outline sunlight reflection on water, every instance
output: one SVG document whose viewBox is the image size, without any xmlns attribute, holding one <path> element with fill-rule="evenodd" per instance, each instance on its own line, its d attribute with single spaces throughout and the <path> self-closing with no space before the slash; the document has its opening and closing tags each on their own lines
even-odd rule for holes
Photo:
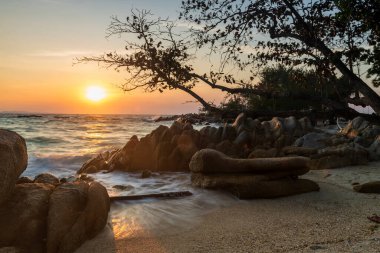
<svg viewBox="0 0 380 253">
<path fill-rule="evenodd" d="M 201 221 L 202 216 L 215 209 L 232 205 L 238 201 L 236 198 L 228 194 L 218 192 L 195 189 L 192 188 L 193 196 L 175 199 L 165 199 L 159 200 L 153 199 L 149 199 L 141 201 L 119 201 L 112 204 L 110 215 L 114 233 L 116 239 L 132 238 L 145 236 L 147 231 L 152 235 L 159 236 L 164 235 L 168 235 L 186 231 L 197 225 Z"/>
</svg>

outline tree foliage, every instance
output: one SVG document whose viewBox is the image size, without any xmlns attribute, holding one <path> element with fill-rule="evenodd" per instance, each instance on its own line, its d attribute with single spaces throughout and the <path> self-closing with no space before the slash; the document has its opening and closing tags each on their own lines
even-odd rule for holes
<svg viewBox="0 0 380 253">
<path fill-rule="evenodd" d="M 367 100 L 376 111 L 380 113 L 380 97 L 349 67 L 354 63 L 364 61 L 368 63 L 375 63 L 376 47 L 378 39 L 378 24 L 371 19 L 364 17 L 365 12 L 377 13 L 379 6 L 378 0 L 325 0 L 313 1 L 291 0 L 211 0 L 207 1 L 197 0 L 182 1 L 182 10 L 181 17 L 202 26 L 203 31 L 196 31 L 199 47 L 209 46 L 212 52 L 220 52 L 224 55 L 223 59 L 227 62 L 233 61 L 242 70 L 249 68 L 254 75 L 259 68 L 275 62 L 291 66 L 313 66 L 321 75 L 334 76 L 338 70 L 365 96 Z M 371 74 L 375 74 L 376 68 L 372 68 Z M 269 35 L 269 39 L 259 35 Z"/>
<path fill-rule="evenodd" d="M 267 90 L 274 94 L 277 93 L 283 94 L 286 96 L 277 98 L 277 97 L 268 98 L 251 95 L 247 97 L 248 108 L 251 109 L 262 109 L 261 110 L 270 108 L 273 110 L 303 110 L 312 109 L 322 111 L 327 104 L 320 101 L 338 101 L 345 97 L 349 97 L 353 92 L 353 87 L 349 85 L 346 79 L 342 77 L 341 78 L 321 76 L 319 73 L 314 70 L 304 70 L 299 68 L 287 67 L 283 65 L 279 65 L 274 67 L 268 67 L 264 68 L 260 75 L 260 81 L 258 85 L 259 89 Z M 320 99 L 313 99 L 315 98 L 322 98 Z M 291 90 L 291 95 L 289 92 Z"/>
<path fill-rule="evenodd" d="M 124 52 L 109 52 L 99 56 L 81 57 L 78 62 L 96 62 L 108 68 L 113 68 L 117 71 L 124 70 L 128 73 L 128 77 L 122 87 L 126 92 L 140 87 L 149 92 L 173 89 L 184 91 L 201 103 L 206 110 L 213 111 L 218 109 L 194 91 L 194 86 L 203 85 L 232 94 L 247 96 L 259 96 L 265 98 L 302 98 L 333 106 L 347 107 L 349 95 L 346 91 L 354 88 L 363 94 L 365 98 L 357 97 L 354 102 L 358 104 L 369 104 L 380 113 L 380 97 L 354 73 L 351 66 L 362 61 L 373 63 L 369 74 L 376 75 L 376 59 L 377 33 L 373 31 L 373 24 L 358 12 L 352 12 L 349 0 L 328 0 L 311 1 L 291 0 L 273 0 L 269 1 L 259 0 L 189 0 L 183 2 L 181 17 L 203 28 L 193 29 L 189 33 L 176 27 L 175 23 L 165 19 L 156 18 L 148 11 L 132 11 L 131 15 L 123 20 L 113 16 L 106 36 L 128 35 Z M 328 90 L 329 96 L 325 96 L 323 92 L 315 92 L 316 86 L 323 84 L 320 80 L 310 76 L 302 84 L 295 82 L 283 87 L 274 81 L 275 89 L 269 89 L 262 83 L 257 86 L 255 78 L 262 68 L 270 66 L 277 63 L 317 73 L 313 77 L 322 76 L 328 80 L 336 80 L 336 70 L 340 71 L 349 85 L 347 89 L 332 82 L 323 82 L 324 92 Z M 195 71 L 194 60 L 205 47 L 210 47 L 210 55 L 215 54 L 222 56 L 219 68 L 200 72 Z M 231 66 L 242 72 L 244 78 L 239 78 L 227 69 Z M 358 8 L 368 8 L 362 1 L 357 0 Z"/>
</svg>

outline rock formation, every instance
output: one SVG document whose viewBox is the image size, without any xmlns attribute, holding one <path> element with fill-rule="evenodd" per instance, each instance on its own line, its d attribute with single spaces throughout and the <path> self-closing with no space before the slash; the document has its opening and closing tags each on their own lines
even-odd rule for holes
<svg viewBox="0 0 380 253">
<path fill-rule="evenodd" d="M 85 241 L 92 238 L 100 232 L 106 224 L 110 205 L 109 197 L 105 188 L 97 182 L 86 182 L 81 180 L 69 183 L 61 183 L 55 176 L 48 174 L 37 175 L 34 181 L 27 178 L 18 178 L 27 167 L 27 153 L 24 139 L 15 132 L 0 130 L 0 201 L 0 250 L 4 248 L 11 249 L 15 252 L 25 252 L 38 253 L 43 252 L 54 253 L 73 252 Z"/>
<path fill-rule="evenodd" d="M 21 174 L 26 168 L 28 159 L 25 141 L 21 136 L 13 132 L 5 130 L 0 129 L 0 205 L 6 200 L 10 197 L 14 189 L 16 181 Z"/>
<path fill-rule="evenodd" d="M 252 159 L 238 159 L 229 157 L 215 150 L 209 149 L 204 149 L 197 152 L 192 158 L 189 165 L 192 174 L 191 178 L 193 186 L 210 189 L 219 189 L 226 190 L 241 198 L 272 198 L 297 194 L 319 190 L 318 185 L 312 181 L 304 179 L 298 179 L 298 176 L 305 174 L 309 171 L 308 166 L 310 159 L 303 157 L 262 158 Z"/>
<path fill-rule="evenodd" d="M 266 149 L 274 147 L 280 149 L 285 146 L 291 145 L 296 139 L 304 135 L 313 129 L 310 122 L 306 117 L 299 120 L 293 117 L 281 118 L 276 117 L 269 121 L 260 121 L 256 119 L 247 118 L 242 112 L 236 119 L 232 125 L 226 123 L 222 126 L 218 127 L 207 126 L 198 131 L 193 129 L 192 125 L 181 118 L 173 123 L 171 127 L 160 126 L 149 134 L 139 140 L 136 136 L 132 137 L 123 148 L 109 152 L 102 153 L 86 162 L 77 173 L 94 173 L 102 170 L 111 171 L 115 170 L 130 171 L 142 171 L 146 170 L 155 171 L 188 171 L 188 165 L 191 158 L 196 151 L 206 148 L 211 148 L 233 157 L 240 158 L 247 158 L 253 149 Z"/>
</svg>

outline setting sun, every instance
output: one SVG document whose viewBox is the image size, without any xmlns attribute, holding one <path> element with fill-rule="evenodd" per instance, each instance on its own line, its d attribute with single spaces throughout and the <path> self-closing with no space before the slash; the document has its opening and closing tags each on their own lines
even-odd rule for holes
<svg viewBox="0 0 380 253">
<path fill-rule="evenodd" d="M 106 97 L 106 93 L 104 89 L 104 88 L 97 86 L 91 86 L 86 89 L 86 98 L 92 101 L 94 101 L 96 102 L 101 100 L 105 98 Z"/>
</svg>

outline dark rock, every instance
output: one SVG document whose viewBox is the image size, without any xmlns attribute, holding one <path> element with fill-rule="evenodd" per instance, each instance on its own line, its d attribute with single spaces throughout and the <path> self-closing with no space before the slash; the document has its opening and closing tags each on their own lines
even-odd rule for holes
<svg viewBox="0 0 380 253">
<path fill-rule="evenodd" d="M 296 175 L 306 173 L 308 169 L 302 169 L 289 172 L 256 175 L 252 174 L 196 174 L 192 174 L 192 183 L 194 186 L 211 189 L 222 189 L 230 192 L 242 199 L 261 198 L 274 198 L 315 191 L 319 191 L 319 187 L 315 182 L 304 179 L 298 179 L 289 177 L 290 174 Z"/>
<path fill-rule="evenodd" d="M 36 176 L 33 182 L 36 183 L 44 183 L 49 184 L 56 185 L 60 183 L 59 179 L 54 176 L 54 175 L 48 173 L 44 173 Z"/>
<path fill-rule="evenodd" d="M 45 252 L 46 236 L 46 229 L 47 225 L 46 218 L 48 214 L 48 209 L 49 197 L 54 188 L 54 185 L 46 184 L 29 183 L 25 184 L 16 184 L 13 195 L 9 199 L 9 200 L 0 206 L 0 248 L 13 246 L 24 252 L 29 252 L 34 253 Z"/>
<path fill-rule="evenodd" d="M 342 134 L 350 138 L 354 138 L 358 136 L 360 132 L 364 131 L 369 125 L 369 124 L 370 123 L 363 118 L 361 117 L 357 117 L 355 118 L 347 124 L 348 125 L 341 130 L 341 134 Z"/>
<path fill-rule="evenodd" d="M 331 135 L 326 133 L 321 133 L 311 132 L 296 140 L 294 144 L 296 146 L 301 147 L 314 148 L 316 149 L 325 148 L 327 140 L 331 137 Z"/>
<path fill-rule="evenodd" d="M 33 183 L 33 180 L 27 177 L 21 177 L 17 180 L 16 184 Z"/>
<path fill-rule="evenodd" d="M 369 155 L 370 160 L 375 161 L 376 161 L 380 160 L 380 136 L 378 136 L 373 142 L 368 149 Z"/>
<path fill-rule="evenodd" d="M 251 136 L 247 131 L 243 130 L 244 131 L 241 131 L 239 135 L 238 135 L 234 141 L 235 144 L 241 146 L 246 145 L 250 145 L 251 141 Z"/>
<path fill-rule="evenodd" d="M 310 159 L 305 157 L 292 157 L 270 158 L 244 159 L 237 159 L 231 158 L 218 151 L 210 149 L 204 149 L 197 152 L 192 158 L 190 162 L 190 171 L 197 173 L 245 173 L 250 173 L 261 174 L 276 171 L 276 172 L 297 169 L 302 169 L 307 168 L 310 161 Z"/>
<path fill-rule="evenodd" d="M 141 175 L 142 180 L 143 179 L 148 178 L 152 176 L 152 172 L 150 171 L 143 171 Z"/>
<path fill-rule="evenodd" d="M 80 174 L 78 177 L 78 179 L 83 181 L 90 182 L 94 181 L 94 178 L 86 174 Z"/>
<path fill-rule="evenodd" d="M 275 148 L 267 149 L 263 149 L 257 148 L 250 153 L 248 157 L 249 159 L 258 158 L 270 158 L 277 157 L 278 155 L 278 150 Z"/>
<path fill-rule="evenodd" d="M 108 193 L 105 188 L 95 181 L 89 184 L 82 181 L 71 183 L 66 183 L 57 187 L 50 197 L 49 206 L 49 211 L 47 219 L 47 252 L 61 252 L 59 253 L 73 252 L 85 241 L 92 238 L 103 229 L 106 224 L 110 205 Z"/>
<path fill-rule="evenodd" d="M 299 156 L 304 156 L 309 157 L 318 153 L 318 149 L 314 148 L 306 147 L 286 146 L 288 147 L 285 147 L 280 151 L 286 156 L 294 155 Z"/>
<path fill-rule="evenodd" d="M 26 168 L 28 159 L 26 146 L 25 141 L 21 136 L 14 132 L 0 129 L 0 194 L 0 205 L 9 198 L 12 193 L 16 183 L 19 177 Z"/>
<path fill-rule="evenodd" d="M 360 185 L 356 185 L 352 188 L 356 191 L 362 193 L 379 193 L 380 195 L 380 181 L 374 181 L 366 183 Z"/>
<path fill-rule="evenodd" d="M 230 125 L 229 125 L 226 123 L 223 128 L 223 133 L 222 131 L 221 139 L 222 141 L 227 140 L 231 141 L 232 142 L 236 137 L 236 132 L 235 128 Z"/>
<path fill-rule="evenodd" d="M 319 191 L 319 188 L 318 184 L 310 180 L 304 179 L 300 179 L 285 178 L 281 179 L 267 181 L 261 181 L 256 183 L 252 185 L 236 185 L 230 189 L 231 193 L 235 195 L 241 199 L 264 198 L 274 198 L 288 196 L 310 192 L 315 191 Z"/>
<path fill-rule="evenodd" d="M 368 151 L 358 145 L 348 144 L 344 144 L 337 146 L 329 147 L 319 150 L 318 154 L 310 156 L 312 159 L 309 164 L 310 168 L 315 170 L 318 169 L 328 169 L 354 165 L 360 165 L 367 164 L 369 159 L 368 158 Z"/>
<path fill-rule="evenodd" d="M 122 191 L 126 190 L 130 190 L 134 188 L 132 185 L 115 185 L 111 187 L 118 190 L 122 190 Z"/>
</svg>

